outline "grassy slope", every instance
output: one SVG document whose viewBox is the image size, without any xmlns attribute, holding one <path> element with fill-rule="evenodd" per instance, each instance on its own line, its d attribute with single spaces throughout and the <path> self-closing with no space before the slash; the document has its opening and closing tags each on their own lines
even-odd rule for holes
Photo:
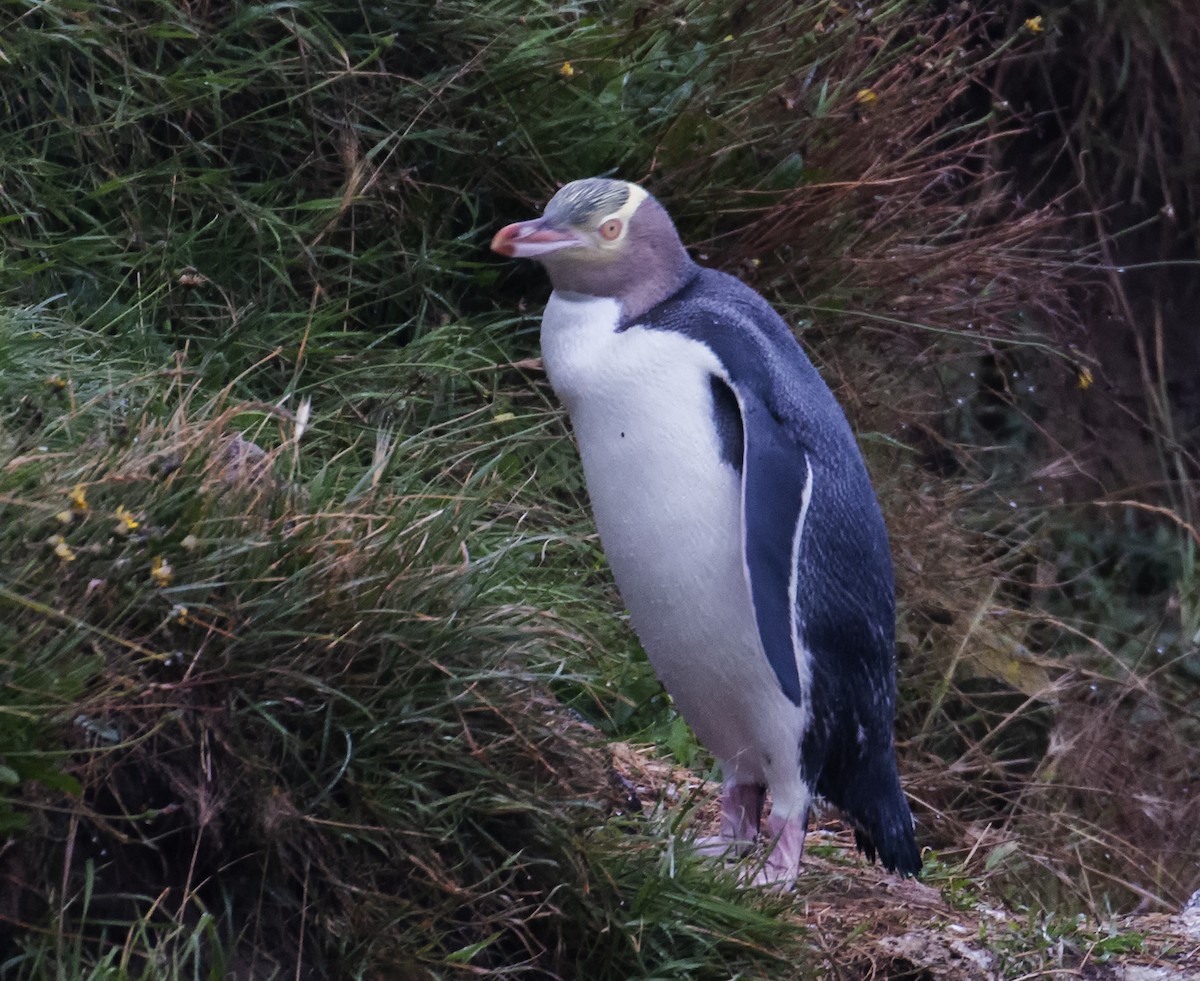
<svg viewBox="0 0 1200 981">
<path fill-rule="evenodd" d="M 1059 781 L 1045 738 L 1082 710 L 1063 663 L 1108 695 L 1114 730 L 1125 721 L 1115 640 L 1087 641 L 1074 616 L 1019 600 L 1029 549 L 1072 532 L 1025 487 L 1029 526 L 990 513 L 992 488 L 1007 498 L 1039 405 L 1003 399 L 1004 441 L 955 402 L 980 398 L 971 371 L 1020 367 L 1051 387 L 1075 384 L 1077 365 L 1052 342 L 1068 310 L 1063 269 L 1035 249 L 1058 229 L 1051 215 L 1014 209 L 989 147 L 1018 124 L 985 111 L 979 81 L 1029 34 L 900 1 L 858 18 L 835 4 L 709 10 L 503 3 L 395 4 L 369 10 L 319 1 L 278 5 L 12 6 L 2 48 L 4 250 L 0 254 L 0 823 L 0 917 L 23 928 L 4 965 L 15 976 L 118 977 L 231 970 L 348 976 L 777 977 L 816 962 L 803 937 L 772 916 L 779 903 L 738 894 L 732 880 L 677 857 L 661 824 L 615 819 L 598 731 L 646 735 L 694 756 L 619 618 L 563 423 L 533 362 L 540 278 L 496 264 L 483 249 L 497 223 L 529 214 L 559 181 L 610 170 L 651 183 L 710 259 L 749 278 L 788 309 L 865 436 L 894 531 L 901 583 L 905 766 L 950 884 L 966 869 L 1036 910 L 1092 908 L 1142 892 L 1179 895 L 1186 881 L 1163 879 L 1172 861 L 1090 806 L 1106 788 Z M 1178 735 L 1155 739 L 1160 758 L 1188 760 L 1176 688 L 1162 685 L 1135 706 L 1180 717 Z M 1116 841 L 1128 846 L 1124 864 L 1096 859 Z M 1148 862 L 1160 881 L 1123 881 Z"/>
</svg>

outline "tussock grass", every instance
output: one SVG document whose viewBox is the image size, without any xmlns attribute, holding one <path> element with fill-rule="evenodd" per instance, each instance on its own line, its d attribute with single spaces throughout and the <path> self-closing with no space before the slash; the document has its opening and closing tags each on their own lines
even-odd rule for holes
<svg viewBox="0 0 1200 981">
<path fill-rule="evenodd" d="M 1172 498 L 1143 493 L 1076 453 L 1094 418 L 1129 412 L 1130 400 L 1106 384 L 1110 360 L 1092 345 L 1109 241 L 1082 240 L 1071 182 L 1027 186 L 1008 156 L 1026 147 L 1032 121 L 1010 86 L 1055 51 L 1016 8 L 997 14 L 924 3 L 648 7 L 459 2 L 352 8 L 320 0 L 286 5 L 17 4 L 3 14 L 0 224 L 0 679 L 0 915 L 20 933 L 2 962 L 13 977 L 278 976 L 702 978 L 807 976 L 816 948 L 778 917 L 781 902 L 738 891 L 731 875 L 689 862 L 671 837 L 685 825 L 618 815 L 599 742 L 605 734 L 651 738 L 687 762 L 701 762 L 626 628 L 586 512 L 580 472 L 535 358 L 541 275 L 495 262 L 484 249 L 498 223 L 531 214 L 563 180 L 605 172 L 645 181 L 665 202 L 700 255 L 756 284 L 789 316 L 859 429 L 889 518 L 900 581 L 901 755 L 935 882 L 949 890 L 963 876 L 1038 916 L 1180 902 L 1195 886 L 1196 808 L 1177 791 L 1196 769 L 1194 519 L 1182 503 L 1194 460 L 1178 415 L 1134 412 L 1155 432 Z M 1171 403 L 1164 375 L 1149 372 L 1152 407 Z"/>
<path fill-rule="evenodd" d="M 563 655 L 580 642 L 580 630 L 545 617 L 514 579 L 554 576 L 540 561 L 549 535 L 518 540 L 492 530 L 513 503 L 493 495 L 495 460 L 473 460 L 470 415 L 445 420 L 463 457 L 447 466 L 440 439 L 409 446 L 406 462 L 377 490 L 328 465 L 301 485 L 283 475 L 304 469 L 304 438 L 278 410 L 185 394 L 163 411 L 136 412 L 122 443 L 106 445 L 80 474 L 77 455 L 40 451 L 8 461 L 4 509 L 6 582 L 0 600 L 25 635 L 23 656 L 10 636 L 7 691 L 22 714 L 37 691 L 40 726 L 13 725 L 5 757 L 25 789 L 22 807 L 7 814 L 22 831 L 8 858 L 26 882 L 10 882 L 11 919 L 32 925 L 52 913 L 55 958 L 36 945 L 9 963 L 21 975 L 97 944 L 105 959 L 121 945 L 130 975 L 222 961 L 230 971 L 353 973 L 366 964 L 395 976 L 422 977 L 457 964 L 523 974 L 538 964 L 578 965 L 590 975 L 620 977 L 654 966 L 700 978 L 730 959 L 772 959 L 764 942 L 780 925 L 731 899 L 737 887 L 685 862 L 663 877 L 649 837 L 604 832 L 606 775 L 595 732 L 546 694 L 555 683 L 592 684 L 564 670 Z M 229 434 L 256 417 L 262 441 L 284 431 L 269 451 Z M 61 883 L 64 892 L 40 893 L 38 882 Z"/>
</svg>

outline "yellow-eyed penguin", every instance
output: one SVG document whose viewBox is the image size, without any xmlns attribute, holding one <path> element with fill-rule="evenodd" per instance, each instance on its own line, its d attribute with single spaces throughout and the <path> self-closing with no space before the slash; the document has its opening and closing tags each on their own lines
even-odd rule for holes
<svg viewBox="0 0 1200 981">
<path fill-rule="evenodd" d="M 901 874 L 917 874 L 921 865 L 911 813 L 900 786 L 894 748 L 894 586 L 887 533 L 859 449 L 841 409 L 784 322 L 759 294 L 735 278 L 691 261 L 665 208 L 639 185 L 593 177 L 564 185 L 537 219 L 507 225 L 494 236 L 491 249 L 505 256 L 535 258 L 544 265 L 554 286 L 542 320 L 541 343 L 548 378 L 570 416 L 600 537 L 634 627 L 661 681 L 700 740 L 723 764 L 720 846 L 741 851 L 757 836 L 767 786 L 773 799 L 768 825 L 772 845 L 759 880 L 790 885 L 798 873 L 811 797 L 817 793 L 840 808 L 855 826 L 858 848 Z"/>
</svg>

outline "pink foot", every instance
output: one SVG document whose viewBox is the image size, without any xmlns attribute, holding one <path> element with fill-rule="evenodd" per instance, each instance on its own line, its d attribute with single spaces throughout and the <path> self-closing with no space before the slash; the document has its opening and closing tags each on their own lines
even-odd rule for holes
<svg viewBox="0 0 1200 981">
<path fill-rule="evenodd" d="M 768 850 L 763 867 L 754 877 L 753 884 L 757 886 L 769 886 L 781 891 L 791 889 L 797 879 L 802 855 L 807 823 L 807 809 L 786 818 L 773 814 L 766 820 L 771 839 L 767 844 Z"/>
<path fill-rule="evenodd" d="M 758 830 L 766 789 L 757 784 L 736 783 L 727 780 L 722 786 L 720 831 L 718 835 L 697 839 L 694 846 L 698 854 L 711 856 L 732 857 L 746 854 L 752 849 Z"/>
</svg>

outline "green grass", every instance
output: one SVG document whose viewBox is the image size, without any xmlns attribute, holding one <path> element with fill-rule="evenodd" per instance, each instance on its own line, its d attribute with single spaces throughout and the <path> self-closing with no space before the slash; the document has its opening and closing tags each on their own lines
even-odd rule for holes
<svg viewBox="0 0 1200 981">
<path fill-rule="evenodd" d="M 766 958 L 780 925 L 734 900 L 736 887 L 687 862 L 663 873 L 656 836 L 603 833 L 605 776 L 596 751 L 598 737 L 546 693 L 559 685 L 583 694 L 595 685 L 574 666 L 588 664 L 584 592 L 573 593 L 576 610 L 547 616 L 578 558 L 596 548 L 568 530 L 551 531 L 531 465 L 504 477 L 505 456 L 555 458 L 518 426 L 507 439 L 488 432 L 506 424 L 466 412 L 421 422 L 424 438 L 396 436 L 398 461 L 371 487 L 370 470 L 335 457 L 308 461 L 305 439 L 320 440 L 325 420 L 316 413 L 298 444 L 290 421 L 260 407 L 164 393 L 128 418 L 126 432 L 79 471 L 78 455 L 37 448 L 8 470 L 3 504 L 7 579 L 0 601 L 25 634 L 6 654 L 6 693 L 24 715 L 4 716 L 6 760 L 17 776 L 26 843 L 56 843 L 72 857 L 66 894 L 22 897 L 32 918 L 53 913 L 55 950 L 96 951 L 95 972 L 127 941 L 136 953 L 128 977 L 165 963 L 174 972 L 217 945 L 225 957 L 295 958 L 337 973 L 387 965 L 423 976 L 453 963 L 490 965 L 492 972 L 553 958 L 604 976 L 715 976 L 716 964 Z M 274 444 L 260 473 L 232 470 L 227 434 L 235 424 Z M 30 952 L 9 966 L 31 977 L 50 954 L 33 935 Z M 49 429 L 91 439 L 84 414 L 66 411 Z M 587 614 L 611 634 L 607 592 L 598 588 Z M 49 876 L 64 852 L 35 856 Z M 287 944 L 303 927 L 308 946 L 299 956 Z M 693 905 L 696 921 L 678 920 L 678 910 Z M 55 768 L 69 763 L 83 787 Z M 404 349 L 420 369 L 419 344 Z"/>
</svg>

